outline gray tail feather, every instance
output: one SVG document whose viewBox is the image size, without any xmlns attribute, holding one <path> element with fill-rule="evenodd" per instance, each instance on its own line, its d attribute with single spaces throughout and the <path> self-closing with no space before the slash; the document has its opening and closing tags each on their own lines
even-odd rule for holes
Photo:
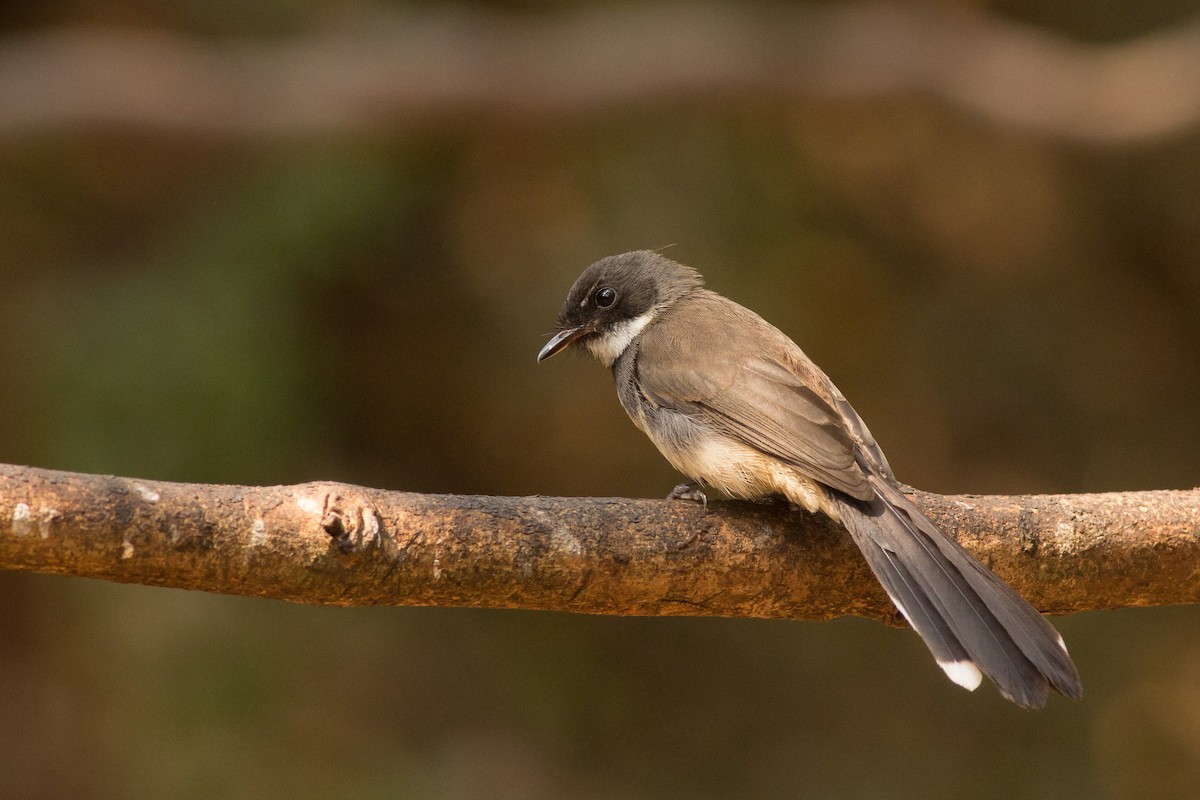
<svg viewBox="0 0 1200 800">
<path fill-rule="evenodd" d="M 893 602 L 924 641 L 939 664 L 954 681 L 973 689 L 978 683 L 978 671 L 993 681 L 1004 696 L 1025 708 L 1040 708 L 1046 704 L 1049 687 L 1076 700 L 1083 694 L 1079 675 L 1055 629 L 1024 599 L 937 528 L 909 499 L 882 478 L 872 477 L 875 498 L 863 502 L 840 494 L 836 498 L 843 522 Z"/>
</svg>

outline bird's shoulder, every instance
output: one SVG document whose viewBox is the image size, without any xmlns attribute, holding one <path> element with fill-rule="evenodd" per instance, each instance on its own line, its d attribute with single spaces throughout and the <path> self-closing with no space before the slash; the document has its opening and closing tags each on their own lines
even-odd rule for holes
<svg viewBox="0 0 1200 800">
<path fill-rule="evenodd" d="M 686 299 L 663 311 L 645 331 L 639 344 L 639 372 L 645 380 L 661 382 L 660 390 L 680 399 L 701 400 L 713 397 L 741 381 L 752 379 L 806 386 L 815 391 L 826 403 L 833 404 L 830 381 L 790 338 L 750 309 L 709 290 L 699 290 Z"/>
</svg>

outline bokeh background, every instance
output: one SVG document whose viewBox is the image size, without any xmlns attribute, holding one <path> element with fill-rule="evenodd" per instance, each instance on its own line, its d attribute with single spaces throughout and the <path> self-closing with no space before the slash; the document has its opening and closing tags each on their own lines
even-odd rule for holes
<svg viewBox="0 0 1200 800">
<path fill-rule="evenodd" d="M 702 270 L 712 287 L 759 311 L 798 340 L 858 406 L 906 482 L 941 492 L 1020 493 L 1192 487 L 1200 483 L 1200 6 L 1186 0 L 879 4 L 354 3 L 331 0 L 52 2 L 5 0 L 0 22 L 0 461 L 180 481 L 278 484 L 330 478 L 395 489 L 461 493 L 662 496 L 677 477 L 622 415 L 606 371 L 584 357 L 533 363 L 571 280 L 594 258 L 654 246 Z M 447 609 L 335 609 L 13 573 L 0 574 L 0 783 L 4 797 L 785 798 L 1200 797 L 1200 608 L 1084 613 L 1058 620 L 1085 677 L 1086 700 L 1025 714 L 985 688 L 971 696 L 946 682 L 914 635 L 853 618 L 826 623 L 706 619 L 635 619 Z"/>
</svg>

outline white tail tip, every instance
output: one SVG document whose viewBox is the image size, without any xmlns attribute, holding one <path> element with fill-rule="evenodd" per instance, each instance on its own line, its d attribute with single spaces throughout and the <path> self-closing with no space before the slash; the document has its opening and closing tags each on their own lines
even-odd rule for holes
<svg viewBox="0 0 1200 800">
<path fill-rule="evenodd" d="M 982 674 L 973 661 L 956 661 L 952 662 L 937 662 L 952 682 L 968 690 L 973 691 L 982 683 Z"/>
</svg>

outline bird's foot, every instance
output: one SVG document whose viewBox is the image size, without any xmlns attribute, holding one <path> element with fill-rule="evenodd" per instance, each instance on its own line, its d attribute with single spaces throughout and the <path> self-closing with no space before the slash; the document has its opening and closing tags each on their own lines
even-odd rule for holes
<svg viewBox="0 0 1200 800">
<path fill-rule="evenodd" d="M 701 503 L 706 511 L 707 507 L 707 497 L 701 486 L 700 482 L 696 481 L 689 481 L 675 486 L 667 496 L 667 500 L 676 500 L 681 499 Z"/>
</svg>

